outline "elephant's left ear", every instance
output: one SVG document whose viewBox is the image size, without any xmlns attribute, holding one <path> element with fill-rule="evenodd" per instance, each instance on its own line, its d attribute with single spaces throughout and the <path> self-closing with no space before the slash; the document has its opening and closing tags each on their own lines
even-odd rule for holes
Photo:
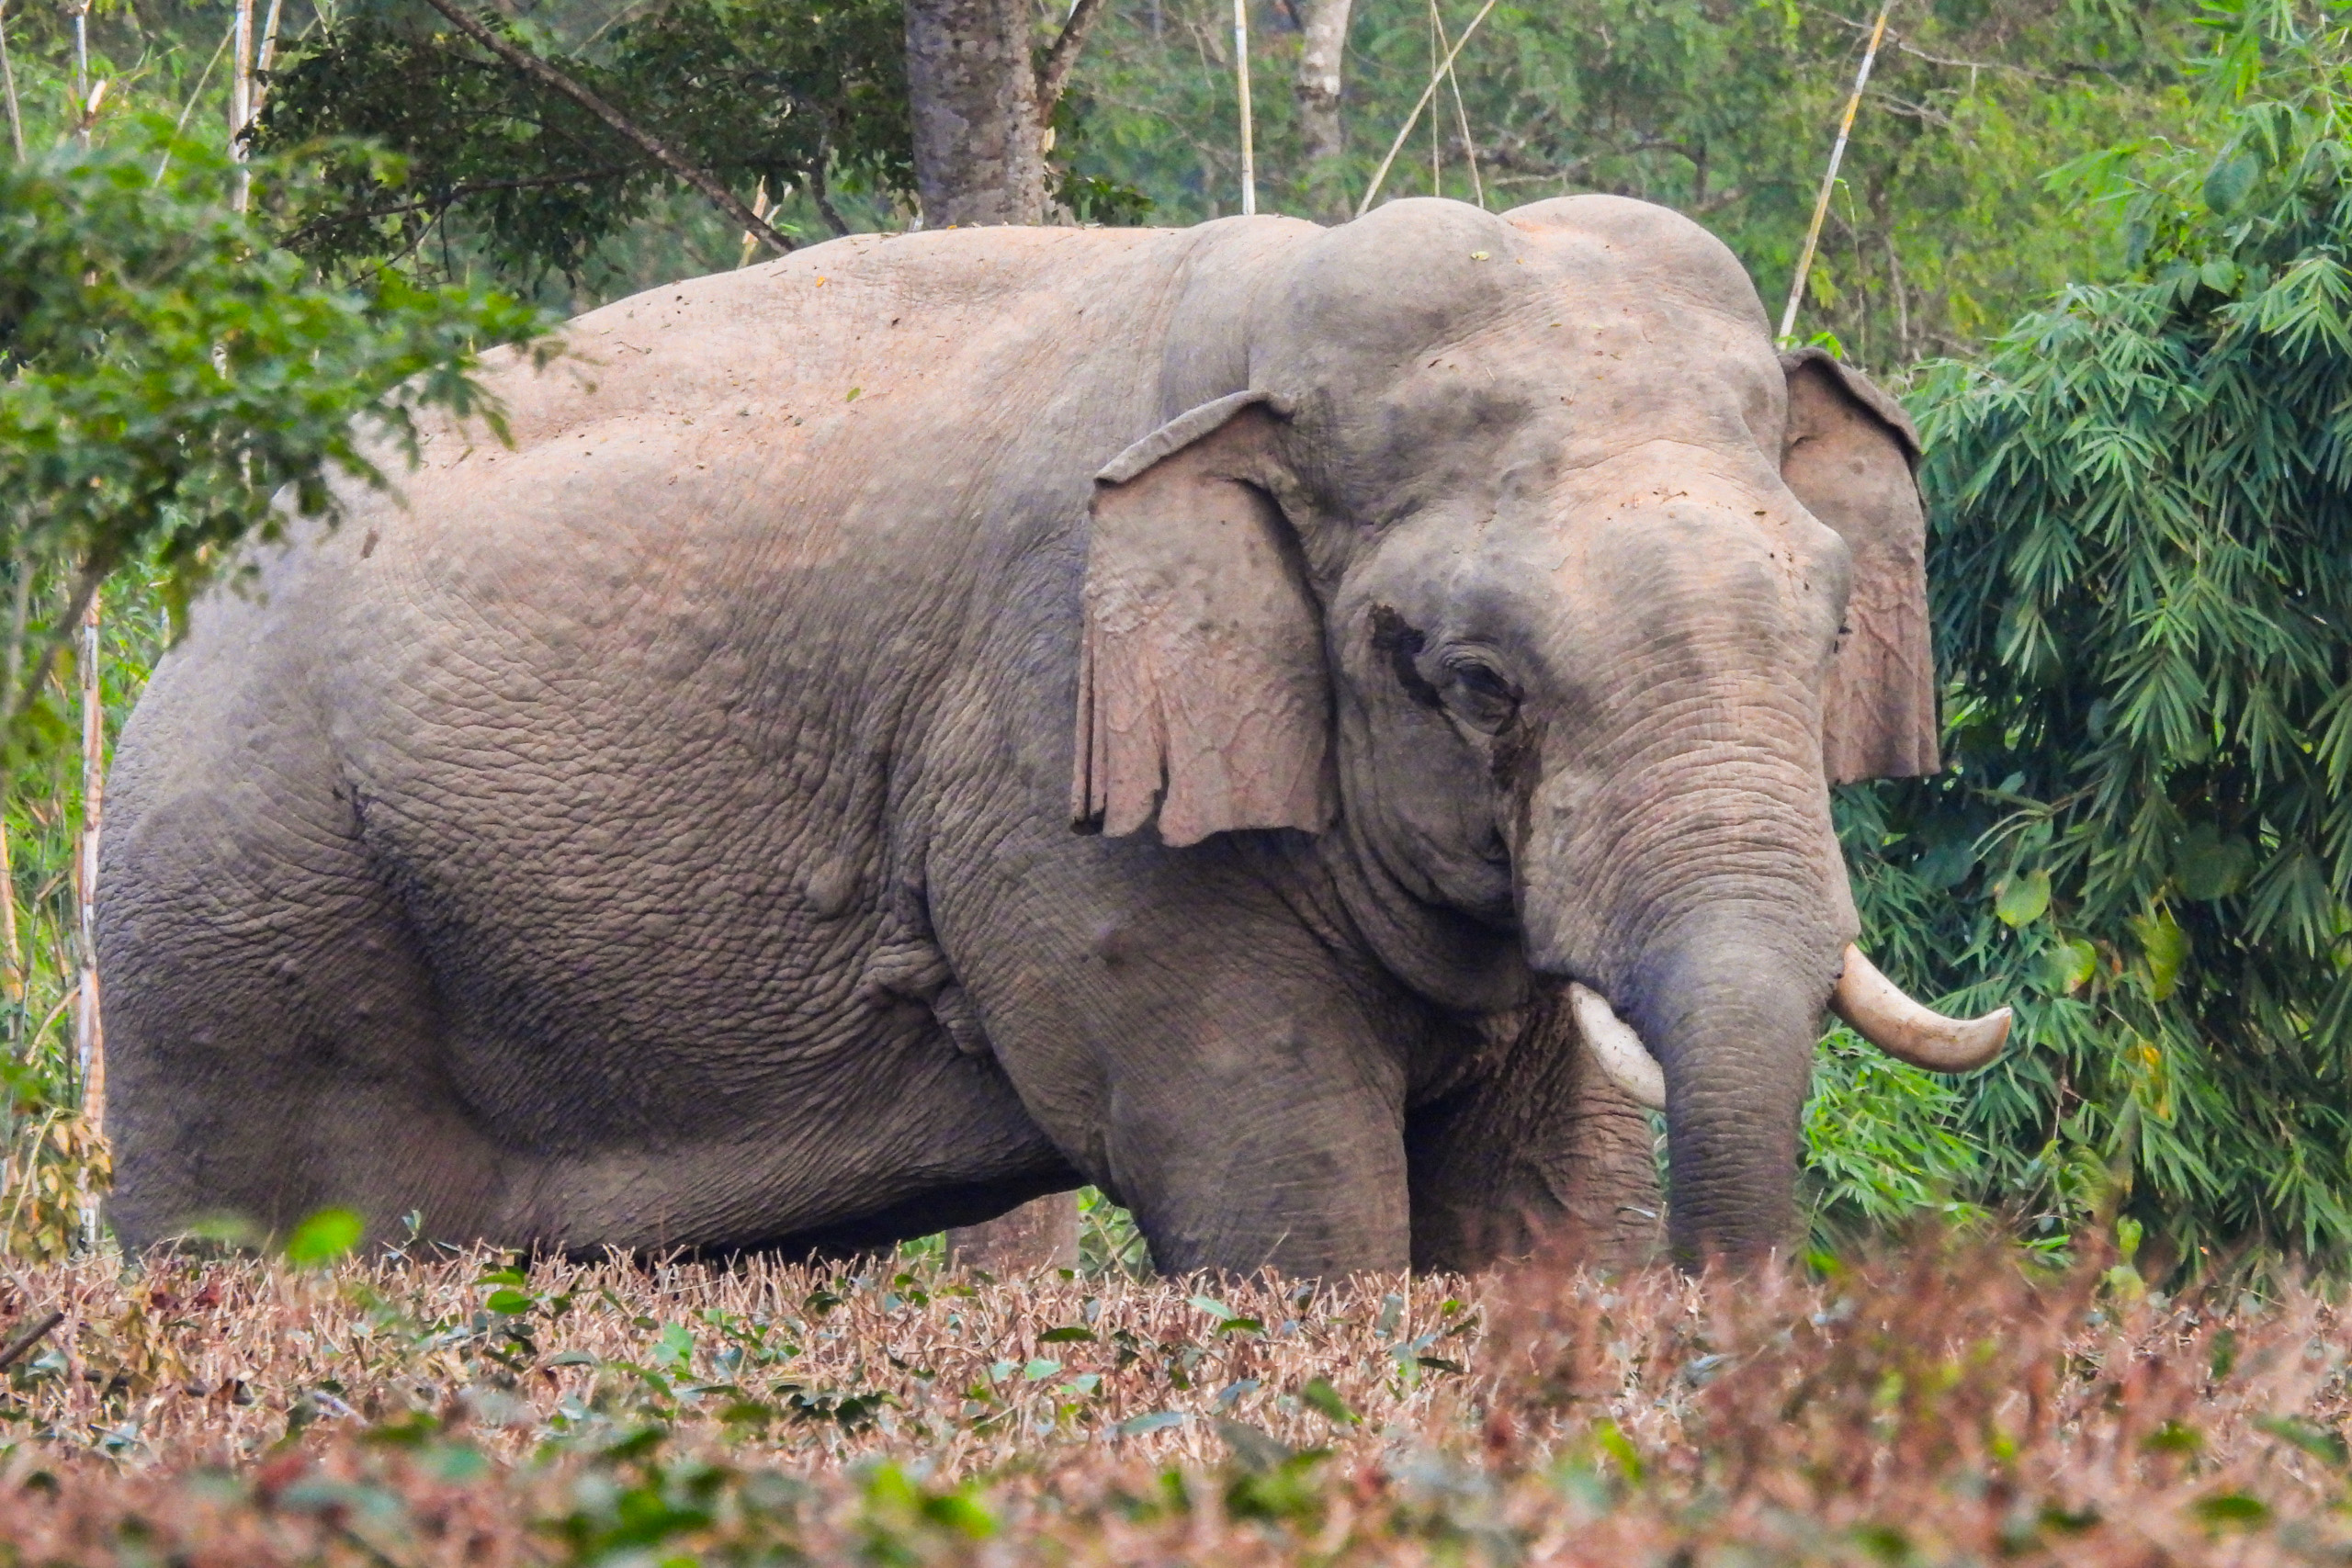
<svg viewBox="0 0 2352 1568">
<path fill-rule="evenodd" d="M 1097 475 L 1090 530 L 1071 809 L 1075 825 L 1123 835 L 1157 818 L 1162 841 L 1182 847 L 1223 830 L 1284 828 L 1318 831 L 1333 818 L 1335 794 L 1329 760 L 1330 700 L 1319 610 L 1306 580 L 1297 542 L 1266 485 L 1275 470 L 1278 416 L 1258 393 L 1241 392 L 1193 409 L 1128 448 Z"/>
<path fill-rule="evenodd" d="M 1931 773 L 1939 766 L 1937 699 L 1924 570 L 1926 518 L 1915 474 L 1920 450 L 1916 428 L 1897 403 L 1860 374 L 1815 347 L 1782 356 L 1790 412 L 1781 466 L 1784 481 L 1812 513 L 1844 537 L 1852 559 L 1851 588 L 1842 637 L 1824 689 L 1824 761 L 1832 783 Z"/>
</svg>

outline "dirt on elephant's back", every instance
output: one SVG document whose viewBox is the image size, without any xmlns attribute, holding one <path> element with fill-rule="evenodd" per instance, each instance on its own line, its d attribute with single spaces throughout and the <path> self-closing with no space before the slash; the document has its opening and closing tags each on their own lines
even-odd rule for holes
<svg viewBox="0 0 2352 1568">
<path fill-rule="evenodd" d="M 7 1371 L 13 1483 L 0 1490 L 0 1536 L 24 1562 L 453 1562 L 732 1560 L 1248 1562 L 1491 1560 L 1581 1563 L 1865 1562 L 2270 1562 L 2345 1553 L 2343 1393 L 2331 1311 L 2302 1294 L 2257 1310 L 2166 1301 L 2106 1258 L 2037 1279 L 2020 1256 L 1934 1239 L 1828 1275 L 1697 1283 L 1664 1271 L 1612 1280 L 1546 1264 L 1482 1278 L 1159 1281 L 1066 1269 L 1007 1281 L 897 1258 L 853 1269 L 543 1261 L 520 1270 L 494 1254 L 391 1258 L 310 1272 L 252 1261 L 95 1259 L 24 1273 L 0 1300 L 11 1328 L 64 1314 Z"/>
</svg>

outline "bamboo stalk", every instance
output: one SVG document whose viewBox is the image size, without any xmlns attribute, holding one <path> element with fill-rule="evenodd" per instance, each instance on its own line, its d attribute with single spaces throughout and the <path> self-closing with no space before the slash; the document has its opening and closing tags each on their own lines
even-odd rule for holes
<svg viewBox="0 0 2352 1568">
<path fill-rule="evenodd" d="M 243 165 L 245 155 L 242 141 L 253 111 L 254 18 L 252 0 L 235 0 L 234 13 L 235 22 L 228 113 L 228 152 L 236 164 L 232 191 L 232 209 L 241 213 L 247 210 L 250 197 L 249 179 Z"/>
<path fill-rule="evenodd" d="M 1442 197 L 1442 150 L 1440 116 L 1432 112 L 1430 118 L 1432 197 Z M 1435 0 L 1429 0 L 1430 37 L 1430 62 L 1432 79 L 1439 79 L 1444 73 L 1441 62 L 1442 49 L 1439 37 L 1439 14 Z"/>
<path fill-rule="evenodd" d="M 1842 116 L 1831 156 L 1821 185 L 1779 330 L 1779 338 L 1785 342 L 1792 337 L 1795 321 L 1847 143 L 1895 0 L 1883 0 Z"/>
<path fill-rule="evenodd" d="M 254 71 L 249 118 L 257 118 L 266 101 L 269 86 L 267 78 L 274 66 L 274 58 L 278 36 L 282 0 L 270 0 L 261 37 Z"/>
<path fill-rule="evenodd" d="M 5 961 L 5 968 L 0 968 L 0 993 L 9 1004 L 21 1006 L 26 992 L 17 905 L 17 891 L 13 872 L 13 856 L 5 817 L 6 794 L 0 791 L 0 961 Z"/>
<path fill-rule="evenodd" d="M 1467 160 L 1476 204 L 1483 209 L 1485 206 L 1481 172 L 1456 73 L 1449 63 L 1445 71 L 1457 115 L 1457 122 Z M 1430 0 L 1432 24 L 1437 42 L 1442 46 L 1450 48 L 1450 43 L 1435 0 Z"/>
<path fill-rule="evenodd" d="M 1442 73 L 1451 71 L 1455 60 L 1494 8 L 1498 0 L 1486 0 L 1484 5 L 1446 55 L 1438 73 L 1434 73 L 1395 138 L 1357 207 L 1354 216 L 1361 217 L 1368 210 L 1424 108 L 1428 107 L 1442 80 Z"/>
<path fill-rule="evenodd" d="M 5 96 L 6 113 L 16 161 L 21 164 L 26 156 L 18 99 L 14 81 L 12 67 L 6 48 L 6 0 L 0 0 L 0 95 Z"/>
<path fill-rule="evenodd" d="M 1247 0 L 1234 0 L 1234 33 L 1236 51 L 1241 161 L 1241 211 L 1244 216 L 1254 215 L 1256 209 L 1252 107 L 1250 71 Z"/>
<path fill-rule="evenodd" d="M 77 856 L 76 897 L 80 951 L 78 1000 L 75 1018 L 75 1043 L 83 1116 L 94 1140 L 104 1140 L 106 1073 L 97 963 L 96 902 L 98 841 L 103 821 L 105 719 L 99 668 L 100 603 L 93 592 L 82 617 L 81 678 L 83 774 L 83 820 Z M 98 1212 L 95 1195 L 88 1190 L 86 1170 L 77 1178 L 85 1242 L 95 1247 L 98 1238 Z"/>
</svg>

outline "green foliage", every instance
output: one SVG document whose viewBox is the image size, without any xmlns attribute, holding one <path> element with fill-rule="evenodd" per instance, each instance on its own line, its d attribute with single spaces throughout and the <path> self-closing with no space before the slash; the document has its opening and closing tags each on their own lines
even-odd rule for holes
<svg viewBox="0 0 2352 1568">
<path fill-rule="evenodd" d="M 1801 324 L 1835 332 L 1861 363 L 1894 367 L 1928 352 L 1965 351 L 2059 284 L 2113 272 L 2115 214 L 2042 186 L 2045 171 L 2128 138 L 2182 134 L 2194 112 L 2177 60 L 2197 6 L 2188 0 L 1917 0 L 1899 6 L 1847 153 Z M 1743 258 L 1777 318 L 1875 3 L 1800 6 L 1774 0 L 1594 0 L 1572 6 L 1499 5 L 1455 62 L 1461 106 L 1444 87 L 1406 140 L 1382 196 L 1444 195 L 1499 209 L 1580 190 L 1619 192 L 1675 206 L 1710 227 Z M 1157 204 L 1154 221 L 1185 222 L 1238 209 L 1238 164 L 1229 9 L 1221 0 L 1156 0 L 1110 13 L 1077 73 L 1079 131 L 1066 138 L 1074 171 L 1134 185 Z M 1283 5 L 1252 6 L 1260 209 L 1335 219 L 1351 213 L 1430 76 L 1431 12 L 1425 0 L 1358 0 L 1346 67 L 1346 153 L 1309 169 L 1290 94 L 1301 37 Z M 1440 6 L 1448 37 L 1455 39 L 1479 7 L 1471 0 Z"/>
<path fill-rule="evenodd" d="M 318 1267 L 332 1263 L 353 1252 L 364 1236 L 364 1224 L 359 1215 L 346 1209 L 330 1208 L 312 1213 L 298 1224 L 285 1244 L 284 1254 L 288 1262 L 298 1267 Z"/>
<path fill-rule="evenodd" d="M 267 245 L 230 200 L 231 164 L 220 150 L 183 140 L 158 118 L 126 128 L 119 139 L 84 152 L 67 143 L 0 172 L 0 547 L 13 595 L 4 698 L 12 716 L 40 693 L 40 662 L 25 677 L 26 638 L 44 631 L 53 656 L 96 583 L 120 565 L 152 558 L 168 600 L 180 604 L 242 537 L 277 533 L 287 515 L 327 514 L 336 477 L 381 485 L 388 455 L 413 455 L 417 413 L 429 407 L 496 420 L 471 377 L 479 347 L 535 333 L 537 314 L 496 296 L 424 288 L 381 270 L 340 289 L 315 283 L 300 259 Z M 291 173 L 263 164 L 252 172 L 261 181 Z"/>
<path fill-rule="evenodd" d="M 672 177 L 599 119 L 448 30 L 436 15 L 428 29 L 403 12 L 368 11 L 315 33 L 294 49 L 277 74 L 257 140 L 263 149 L 327 148 L 324 175 L 282 212 L 286 243 L 330 267 L 418 257 L 448 272 L 461 255 L 521 284 L 549 269 L 578 279 L 602 244 L 657 210 Z M 689 0 L 613 28 L 594 50 L 567 51 L 546 28 L 487 18 L 748 198 L 760 182 L 778 199 L 797 194 L 804 220 L 845 232 L 849 225 L 832 201 L 837 187 L 893 197 L 913 187 L 900 8 L 893 0 L 804 0 L 786 6 Z M 396 159 L 371 157 L 366 147 L 390 149 Z"/>
<path fill-rule="evenodd" d="M 1913 983 L 1972 1007 L 2015 999 L 2024 1044 L 1974 1082 L 1951 1122 L 1985 1152 L 1978 1194 L 2067 1209 L 2121 1199 L 2171 1256 L 2195 1258 L 2255 1242 L 2338 1263 L 2352 1250 L 2352 279 L 2345 247 L 2352 228 L 2352 34 L 2247 2 L 2210 7 L 2211 133 L 2201 144 L 2129 148 L 2067 171 L 2066 187 L 2122 210 L 2132 244 L 2128 278 L 2069 289 L 1999 339 L 1981 363 L 1928 366 L 1912 397 L 1929 446 L 1930 564 L 1941 659 L 1953 683 L 1944 776 L 1849 795 L 1842 811 L 1867 930 Z"/>
</svg>

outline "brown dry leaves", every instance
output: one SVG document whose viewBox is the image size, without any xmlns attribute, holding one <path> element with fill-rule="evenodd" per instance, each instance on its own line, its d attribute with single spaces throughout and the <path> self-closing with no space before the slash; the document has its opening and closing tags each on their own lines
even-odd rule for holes
<svg viewBox="0 0 2352 1568">
<path fill-rule="evenodd" d="M 0 1301 L 7 1321 L 57 1306 L 68 1320 L 10 1379 L 0 1475 L 0 1562 L 462 1563 L 717 1561 L 1301 1562 L 1305 1562 L 2257 1563 L 2347 1560 L 2340 1336 L 2312 1299 L 2222 1314 L 2152 1302 L 2091 1270 L 2033 1285 L 2012 1256 L 1929 1243 L 1828 1282 L 1778 1278 L 1699 1285 L 1663 1272 L 1620 1280 L 1537 1267 L 1483 1280 L 1368 1279 L 1342 1284 L 982 1279 L 876 1263 L 859 1273 L 791 1267 L 538 1263 L 521 1278 L 487 1255 L 299 1272 L 253 1262 L 80 1263 L 32 1272 Z"/>
</svg>

